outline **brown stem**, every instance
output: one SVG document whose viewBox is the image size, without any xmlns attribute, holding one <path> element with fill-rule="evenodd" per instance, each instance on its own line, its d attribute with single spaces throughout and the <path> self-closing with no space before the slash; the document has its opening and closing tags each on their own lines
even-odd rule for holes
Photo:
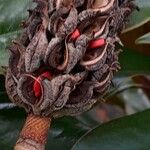
<svg viewBox="0 0 150 150">
<path fill-rule="evenodd" d="M 47 140 L 48 132 L 51 123 L 51 119 L 45 117 L 33 115 L 34 114 L 29 114 L 27 118 L 24 126 L 21 132 L 18 140 L 14 149 L 15 150 L 45 150 L 45 145 Z"/>
</svg>

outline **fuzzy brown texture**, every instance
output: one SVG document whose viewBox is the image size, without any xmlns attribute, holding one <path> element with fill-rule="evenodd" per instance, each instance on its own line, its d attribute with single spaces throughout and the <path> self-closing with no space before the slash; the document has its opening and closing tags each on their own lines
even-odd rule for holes
<svg viewBox="0 0 150 150">
<path fill-rule="evenodd" d="M 116 73 L 120 67 L 118 60 L 119 51 L 116 47 L 116 43 L 119 42 L 118 34 L 120 34 L 127 22 L 127 18 L 136 7 L 133 0 L 91 0 L 32 0 L 38 4 L 33 10 L 29 10 L 29 17 L 26 21 L 22 23 L 24 30 L 19 40 L 13 42 L 10 48 L 10 54 L 9 67 L 7 71 L 6 84 L 6 88 L 11 100 L 19 106 L 24 108 L 28 113 L 32 113 L 38 115 L 53 117 L 60 117 L 66 115 L 77 115 L 91 108 L 96 101 L 98 96 L 102 96 L 109 87 L 111 83 L 114 73 Z M 33 91 L 33 84 L 37 77 L 43 72 L 48 70 L 53 74 L 53 78 L 50 80 L 42 77 L 41 86 L 42 93 L 41 97 L 36 97 Z M 103 46 L 92 49 L 88 46 L 90 42 L 99 39 L 104 39 L 105 43 Z M 75 39 L 71 39 L 71 35 L 77 28 L 81 34 Z"/>
<path fill-rule="evenodd" d="M 16 144 L 15 149 L 16 150 L 20 150 L 20 148 L 24 149 L 33 150 L 44 150 L 47 139 L 49 127 L 50 127 L 51 119 L 44 117 L 38 116 L 32 115 L 34 114 L 29 114 L 27 118 L 24 126 L 20 134 L 19 139 Z"/>
</svg>

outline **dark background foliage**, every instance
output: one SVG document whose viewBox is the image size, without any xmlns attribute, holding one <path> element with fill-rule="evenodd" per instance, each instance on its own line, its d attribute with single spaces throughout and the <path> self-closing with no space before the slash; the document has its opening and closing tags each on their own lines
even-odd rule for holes
<svg viewBox="0 0 150 150">
<path fill-rule="evenodd" d="M 98 102 L 96 106 L 91 110 L 77 117 L 65 117 L 54 121 L 49 134 L 47 149 L 66 150 L 72 149 L 73 150 L 95 150 L 99 149 L 108 150 L 112 149 L 119 150 L 142 150 L 140 149 L 148 150 L 150 146 L 149 140 L 150 138 L 150 97 L 150 27 L 150 0 L 136 0 L 141 12 L 134 12 L 130 19 L 129 26 L 125 29 L 120 37 L 124 45 L 123 50 L 124 50 L 120 57 L 120 61 L 122 68 L 120 72 L 115 77 L 113 82 L 114 86 L 108 92 L 103 101 Z M 9 43 L 21 33 L 20 23 L 27 15 L 26 10 L 31 7 L 31 0 L 0 0 L 0 83 L 1 81 L 0 90 L 0 149 L 5 150 L 11 150 L 16 142 L 19 132 L 21 129 L 26 116 L 24 110 L 18 108 L 10 102 L 5 90 L 5 73 L 8 62 L 8 54 L 7 47 Z"/>
</svg>

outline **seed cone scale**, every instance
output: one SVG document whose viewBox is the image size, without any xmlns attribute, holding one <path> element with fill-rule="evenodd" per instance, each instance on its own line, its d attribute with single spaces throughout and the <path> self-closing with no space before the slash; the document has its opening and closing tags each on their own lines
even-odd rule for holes
<svg viewBox="0 0 150 150">
<path fill-rule="evenodd" d="M 29 11 L 29 16 L 26 21 L 22 22 L 23 32 L 19 39 L 13 41 L 9 49 L 10 53 L 9 65 L 6 78 L 6 86 L 7 92 L 12 102 L 25 109 L 27 113 L 31 113 L 35 115 L 54 118 L 60 117 L 66 115 L 77 115 L 91 108 L 93 104 L 97 101 L 97 97 L 101 96 L 102 97 L 109 87 L 114 74 L 120 69 L 120 65 L 118 61 L 119 51 L 115 45 L 119 42 L 118 34 L 119 35 L 127 23 L 128 17 L 136 7 L 133 0 L 126 0 L 122 1 L 118 0 L 56 0 L 32 0 L 37 4 L 35 8 Z"/>
</svg>

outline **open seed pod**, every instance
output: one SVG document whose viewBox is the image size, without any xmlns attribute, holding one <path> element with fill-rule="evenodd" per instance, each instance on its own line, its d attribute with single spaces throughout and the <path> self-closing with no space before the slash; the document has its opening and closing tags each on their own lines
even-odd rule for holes
<svg viewBox="0 0 150 150">
<path fill-rule="evenodd" d="M 9 96 L 12 102 L 25 109 L 27 113 L 44 117 L 53 118 L 60 117 L 66 115 L 77 115 L 91 108 L 96 101 L 97 96 L 103 96 L 103 95 L 109 87 L 114 74 L 119 70 L 120 66 L 118 59 L 119 51 L 116 46 L 119 41 L 118 36 L 127 23 L 127 18 L 136 7 L 135 6 L 133 0 L 52 0 L 32 0 L 38 4 L 33 10 L 29 10 L 29 18 L 22 23 L 24 30 L 20 38 L 9 47 L 10 53 L 9 65 L 6 80 L 6 88 Z"/>
</svg>

